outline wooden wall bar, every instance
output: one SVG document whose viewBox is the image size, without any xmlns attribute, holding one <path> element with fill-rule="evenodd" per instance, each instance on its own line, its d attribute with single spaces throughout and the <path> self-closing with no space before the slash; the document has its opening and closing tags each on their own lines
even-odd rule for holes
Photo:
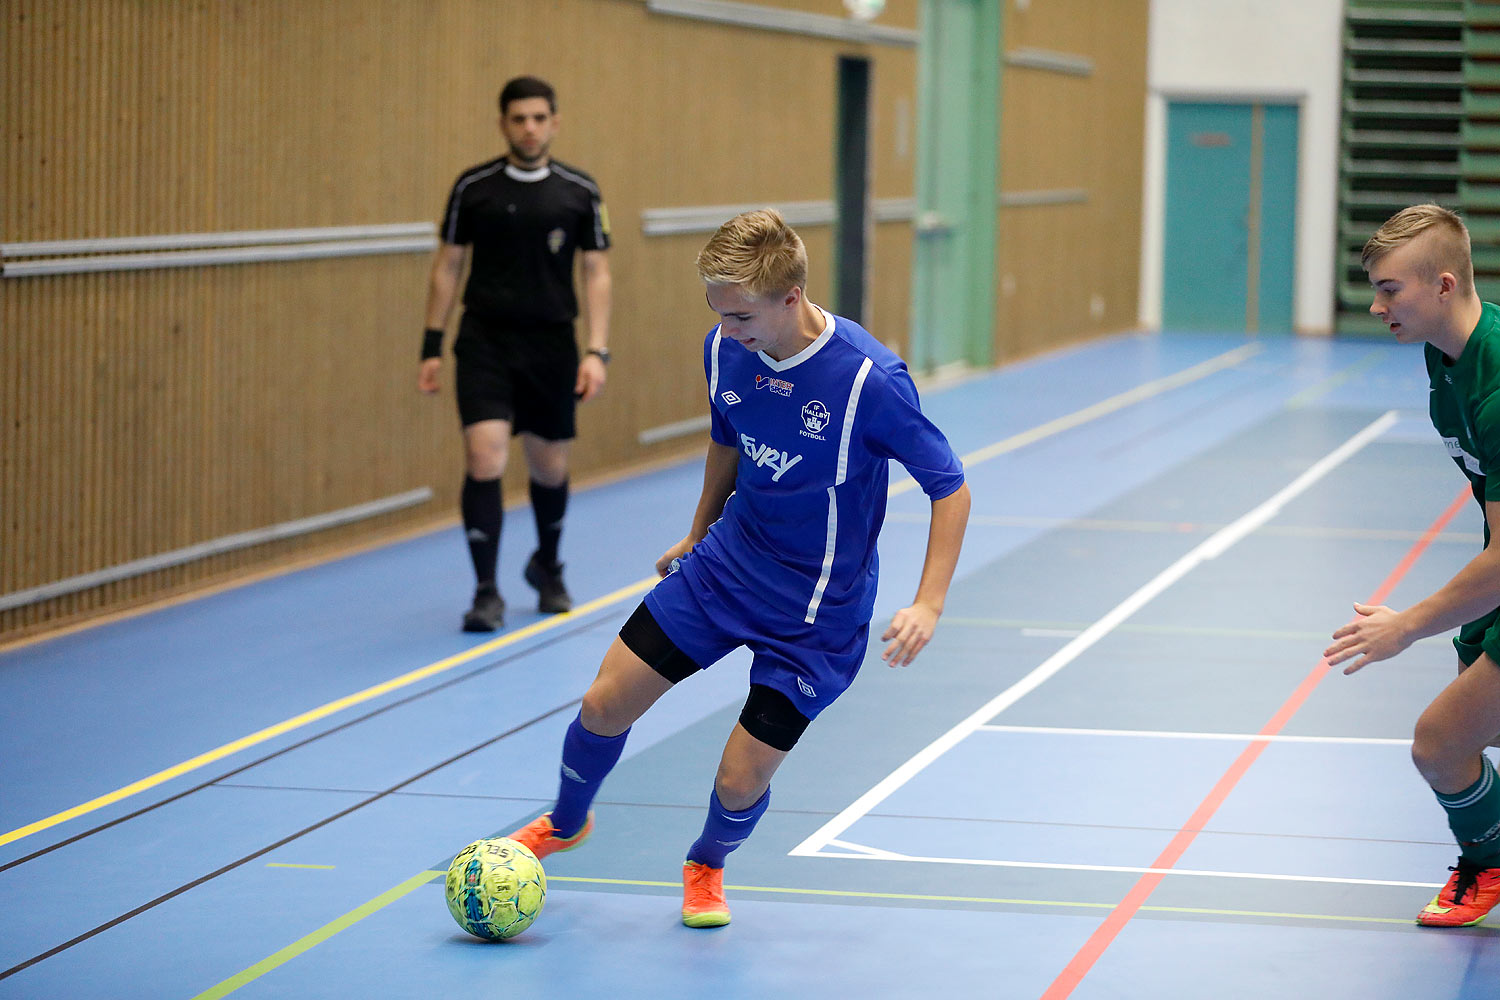
<svg viewBox="0 0 1500 1000">
<path fill-rule="evenodd" d="M 558 87 L 563 128 L 554 153 L 591 171 L 603 186 L 615 230 L 614 362 L 605 396 L 582 411 L 576 478 L 582 480 L 702 445 L 702 435 L 641 447 L 641 430 L 703 414 L 700 338 L 711 322 L 692 269 L 703 235 L 643 237 L 639 217 L 647 208 L 831 198 L 836 61 L 841 54 L 871 58 L 875 85 L 874 191 L 879 198 L 910 197 L 916 49 L 799 36 L 650 13 L 644 0 L 312 0 L 11 0 L 1 8 L 0 74 L 0 242 L 435 221 L 460 170 L 500 153 L 495 97 L 505 78 L 527 71 L 548 77 Z M 429 259 L 419 253 L 0 280 L 0 596 L 227 536 L 430 486 L 431 503 L 298 539 L 264 544 L 0 612 L 0 643 L 454 517 L 462 460 L 451 394 L 428 400 L 414 390 Z M 877 225 L 873 313 L 887 339 L 899 345 L 906 323 L 910 225 Z M 803 231 L 814 258 L 811 295 L 828 300 L 831 227 Z M 918 0 L 892 0 L 880 23 L 915 28 Z M 775 0 L 784 8 L 841 17 L 839 0 Z M 517 462 L 507 484 L 511 496 L 525 491 Z"/>
</svg>

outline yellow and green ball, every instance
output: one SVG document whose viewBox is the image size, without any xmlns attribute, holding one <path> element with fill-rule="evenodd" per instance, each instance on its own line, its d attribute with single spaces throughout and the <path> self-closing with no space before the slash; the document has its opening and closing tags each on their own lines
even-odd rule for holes
<svg viewBox="0 0 1500 1000">
<path fill-rule="evenodd" d="M 539 860 L 526 846 L 507 838 L 477 840 L 459 852 L 450 865 L 446 876 L 445 891 L 448 908 L 457 923 L 468 933 L 487 940 L 504 940 L 514 937 L 530 927 L 542 910 L 546 894 L 546 878 Z"/>
</svg>

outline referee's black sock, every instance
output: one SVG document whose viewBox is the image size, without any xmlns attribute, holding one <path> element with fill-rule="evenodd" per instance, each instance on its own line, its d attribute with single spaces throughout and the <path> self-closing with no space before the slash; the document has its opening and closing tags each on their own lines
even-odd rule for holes
<svg viewBox="0 0 1500 1000">
<path fill-rule="evenodd" d="M 495 585 L 499 544 L 503 518 L 503 512 L 499 479 L 480 481 L 466 475 L 461 492 L 461 508 L 466 537 L 472 558 L 477 584 Z"/>
<path fill-rule="evenodd" d="M 538 559 L 547 566 L 554 566 L 558 561 L 558 549 L 569 496 L 569 483 L 565 480 L 559 487 L 544 486 L 533 479 L 530 483 L 530 496 L 536 523 L 538 542 Z"/>
</svg>

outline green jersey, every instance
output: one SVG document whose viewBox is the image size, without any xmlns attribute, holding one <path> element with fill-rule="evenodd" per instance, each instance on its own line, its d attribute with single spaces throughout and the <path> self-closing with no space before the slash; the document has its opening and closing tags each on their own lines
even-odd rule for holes
<svg viewBox="0 0 1500 1000">
<path fill-rule="evenodd" d="M 1429 407 L 1432 422 L 1455 462 L 1470 480 L 1473 494 L 1480 503 L 1500 499 L 1500 306 L 1485 302 L 1480 319 L 1457 360 L 1450 362 L 1441 351 L 1429 344 L 1424 349 L 1431 387 Z"/>
</svg>

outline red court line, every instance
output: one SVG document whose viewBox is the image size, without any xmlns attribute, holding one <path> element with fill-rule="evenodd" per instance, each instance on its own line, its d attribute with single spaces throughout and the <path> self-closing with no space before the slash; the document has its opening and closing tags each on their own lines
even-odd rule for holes
<svg viewBox="0 0 1500 1000">
<path fill-rule="evenodd" d="M 1160 872 L 1151 872 L 1143 875 L 1079 950 L 1042 996 L 1040 1000 L 1063 1000 L 1069 996 L 1166 875 Z M 1151 867 L 1161 869 L 1173 867 L 1269 743 L 1258 739 L 1249 745 L 1222 776 Z M 1466 488 L 1428 528 L 1365 603 L 1376 606 L 1386 599 L 1423 553 L 1473 496 Z M 1276 736 L 1300 708 L 1331 668 L 1323 658 L 1260 731 L 1259 736 Z"/>
</svg>

